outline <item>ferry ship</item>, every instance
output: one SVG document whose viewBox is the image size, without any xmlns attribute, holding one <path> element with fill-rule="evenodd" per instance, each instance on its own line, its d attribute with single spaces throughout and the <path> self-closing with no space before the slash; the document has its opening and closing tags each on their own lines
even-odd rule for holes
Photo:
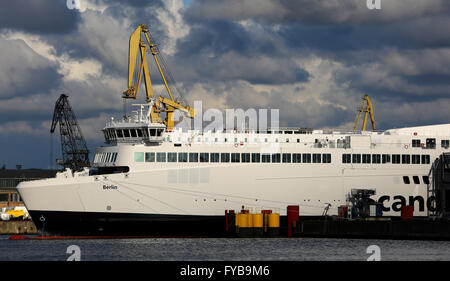
<svg viewBox="0 0 450 281">
<path fill-rule="evenodd" d="M 391 129 L 381 132 L 362 131 L 357 133 L 293 128 L 251 129 L 203 131 L 174 128 L 173 121 L 160 122 L 163 103 L 168 117 L 176 107 L 192 113 L 191 108 L 178 106 L 167 86 L 171 99 L 158 103 L 147 93 L 147 104 L 140 105 L 134 116 L 108 122 L 103 130 L 107 146 L 97 147 L 92 166 L 80 171 L 65 170 L 53 178 L 19 183 L 17 188 L 35 224 L 41 231 L 62 234 L 182 235 L 186 234 L 205 235 L 224 233 L 224 210 L 249 209 L 255 211 L 266 209 L 275 210 L 284 218 L 287 205 L 298 205 L 302 216 L 321 216 L 326 208 L 328 215 L 337 215 L 338 207 L 349 204 L 349 197 L 353 189 L 367 189 L 377 191 L 371 198 L 383 205 L 383 216 L 391 217 L 400 215 L 401 206 L 414 205 L 414 216 L 427 216 L 434 203 L 428 191 L 430 183 L 430 170 L 435 159 L 445 152 L 449 152 L 450 124 Z M 123 96 L 137 98 L 136 88 L 130 84 Z M 145 25 L 130 38 L 130 50 L 141 32 L 145 31 Z M 156 58 L 157 51 L 145 33 L 161 74 L 163 74 Z M 145 73 L 145 64 L 141 69 Z"/>
</svg>

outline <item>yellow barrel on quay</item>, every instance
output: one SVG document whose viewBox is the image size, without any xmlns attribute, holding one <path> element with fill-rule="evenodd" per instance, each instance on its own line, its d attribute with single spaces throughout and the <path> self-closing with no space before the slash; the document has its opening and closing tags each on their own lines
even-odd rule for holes
<svg viewBox="0 0 450 281">
<path fill-rule="evenodd" d="M 253 236 L 256 237 L 262 237 L 264 232 L 263 215 L 262 213 L 255 213 L 257 214 L 252 214 L 253 226 Z"/>
<path fill-rule="evenodd" d="M 279 213 L 272 213 L 268 215 L 268 229 L 267 231 L 269 236 L 274 237 L 278 237 L 280 234 L 280 217 Z"/>
</svg>

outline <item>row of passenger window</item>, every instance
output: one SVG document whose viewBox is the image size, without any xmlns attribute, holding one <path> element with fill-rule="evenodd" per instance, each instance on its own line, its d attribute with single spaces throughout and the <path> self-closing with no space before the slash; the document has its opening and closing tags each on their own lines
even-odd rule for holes
<svg viewBox="0 0 450 281">
<path fill-rule="evenodd" d="M 391 154 L 393 155 L 387 154 L 342 154 L 342 162 L 347 164 L 352 163 L 356 163 L 371 164 L 369 163 L 378 164 L 383 163 L 383 164 L 387 163 L 398 164 L 430 164 L 430 155 L 420 155 L 416 154 L 412 155 L 406 154 Z"/>
<path fill-rule="evenodd" d="M 113 163 L 116 161 L 118 152 L 106 152 L 104 153 L 97 153 L 94 158 L 94 163 Z"/>
<path fill-rule="evenodd" d="M 134 162 L 202 162 L 245 163 L 304 163 L 331 163 L 331 154 L 310 154 L 306 153 L 302 154 L 298 153 L 276 153 L 272 154 L 250 153 L 201 153 L 193 152 L 189 153 L 183 152 L 145 152 L 134 152 Z"/>
<path fill-rule="evenodd" d="M 409 176 L 403 176 L 403 180 L 404 184 L 411 184 Z M 420 184 L 419 176 L 412 176 L 414 184 Z M 423 182 L 425 184 L 430 184 L 430 181 L 428 176 L 422 176 Z"/>
</svg>

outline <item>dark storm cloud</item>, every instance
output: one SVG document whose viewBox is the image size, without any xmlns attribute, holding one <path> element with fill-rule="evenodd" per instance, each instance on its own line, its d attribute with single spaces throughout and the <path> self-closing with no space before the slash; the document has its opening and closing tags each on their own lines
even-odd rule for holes
<svg viewBox="0 0 450 281">
<path fill-rule="evenodd" d="M 193 3 L 187 11 L 187 15 L 200 21 L 207 21 L 213 19 L 221 19 L 233 21 L 237 21 L 251 19 L 267 23 L 290 23 L 297 22 L 318 24 L 355 24 L 378 23 L 390 22 L 414 18 L 418 16 L 439 15 L 444 15 L 449 13 L 450 9 L 450 3 L 445 0 L 382 0 L 381 10 L 371 10 L 367 8 L 366 0 L 317 0 L 315 1 L 305 0 L 290 1 L 286 0 L 199 0 Z"/>
<path fill-rule="evenodd" d="M 58 67 L 57 63 L 52 62 L 36 53 L 22 40 L 10 40 L 0 39 L 0 98 L 13 97 L 29 95 L 50 91 L 58 86 L 62 77 L 57 71 Z"/>
<path fill-rule="evenodd" d="M 57 1 L 51 0 L 35 0 L 31 1 L 25 0 L 16 0 L 12 1 L 0 1 L 0 27 L 9 29 L 26 31 L 27 32 L 39 34 L 52 33 L 57 33 L 57 34 L 70 32 L 76 29 L 78 23 L 80 18 L 78 10 L 73 9 L 71 10 L 67 8 L 66 1 L 61 0 Z"/>
</svg>

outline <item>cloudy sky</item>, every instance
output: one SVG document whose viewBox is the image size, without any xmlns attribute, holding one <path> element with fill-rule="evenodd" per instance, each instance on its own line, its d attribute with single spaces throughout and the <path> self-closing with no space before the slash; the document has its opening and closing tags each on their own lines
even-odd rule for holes
<svg viewBox="0 0 450 281">
<path fill-rule="evenodd" d="M 351 129 L 363 94 L 368 93 L 373 102 L 378 130 L 450 122 L 450 0 L 381 0 L 381 10 L 367 8 L 367 0 L 184 0 L 119 1 L 109 0 L 80 0 L 81 9 L 69 9 L 65 0 L 0 1 L 0 164 L 12 168 L 21 163 L 26 168 L 47 168 L 51 166 L 51 137 L 49 133 L 54 104 L 61 93 L 67 94 L 91 150 L 104 142 L 100 131 L 110 116 L 120 117 L 123 110 L 121 94 L 126 87 L 128 43 L 129 36 L 139 23 L 147 24 L 164 55 L 178 87 L 187 101 L 202 100 L 204 109 L 249 108 L 275 108 L 280 110 L 280 126 Z M 60 154 L 59 133 L 53 137 L 54 159 Z M 153 71 L 157 95 L 164 89 Z"/>
</svg>

